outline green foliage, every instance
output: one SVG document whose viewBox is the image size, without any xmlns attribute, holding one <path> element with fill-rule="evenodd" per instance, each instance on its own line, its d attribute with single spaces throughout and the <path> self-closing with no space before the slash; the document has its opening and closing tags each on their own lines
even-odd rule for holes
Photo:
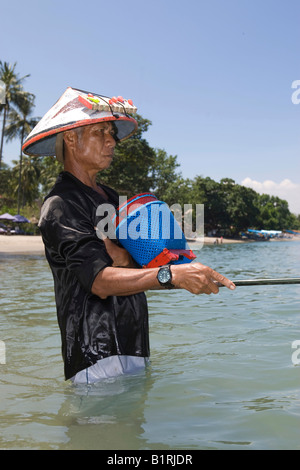
<svg viewBox="0 0 300 470">
<path fill-rule="evenodd" d="M 155 149 L 155 159 L 152 166 L 152 177 L 153 181 L 152 190 L 160 200 L 168 200 L 170 205 L 177 201 L 173 201 L 173 194 L 172 194 L 175 181 L 178 185 L 182 176 L 176 173 L 176 169 L 180 166 L 178 165 L 176 156 L 168 156 L 166 152 L 160 149 Z"/>
<path fill-rule="evenodd" d="M 263 228 L 267 230 L 277 230 L 288 229 L 292 227 L 295 229 L 299 229 L 299 220 L 297 217 L 290 213 L 288 206 L 288 202 L 277 197 L 264 194 L 258 197 L 259 213 L 257 220 L 257 229 L 262 229 Z"/>
<path fill-rule="evenodd" d="M 0 112 L 3 112 L 3 122 L 1 131 L 0 150 L 0 170 L 1 170 L 3 150 L 3 145 L 6 121 L 7 115 L 10 110 L 10 114 L 15 111 L 14 105 L 18 109 L 26 107 L 27 103 L 31 103 L 32 100 L 34 100 L 34 95 L 25 91 L 23 88 L 23 82 L 29 75 L 20 78 L 15 69 L 17 64 L 15 63 L 12 65 L 5 62 L 0 61 L 0 78 L 5 84 L 5 103 L 0 107 Z"/>
<path fill-rule="evenodd" d="M 260 195 L 253 190 L 237 184 L 231 178 L 223 178 L 219 183 L 208 177 L 196 176 L 192 179 L 183 178 L 176 156 L 168 155 L 165 150 L 152 148 L 144 137 L 152 122 L 137 114 L 138 131 L 126 141 L 118 143 L 115 149 L 115 156 L 111 167 L 97 176 L 97 180 L 112 187 L 122 195 L 130 197 L 136 194 L 151 191 L 160 199 L 171 205 L 176 204 L 191 204 L 194 210 L 196 204 L 205 204 L 205 233 L 215 228 L 222 235 L 235 236 L 249 228 L 276 230 L 292 229 L 300 230 L 300 215 L 296 216 L 290 213 L 287 201 L 268 195 Z M 16 214 L 21 204 L 21 213 L 29 218 L 34 214 L 37 218 L 41 201 L 50 190 L 63 168 L 62 164 L 52 157 L 24 157 L 21 152 L 19 161 L 15 161 L 12 169 L 3 164 L 0 173 L 0 211 Z M 16 74 L 15 67 L 0 61 L 0 78 L 7 84 L 6 104 L 2 106 L 3 122 L 7 122 L 5 133 L 7 139 L 19 138 L 21 144 L 38 119 L 30 117 L 34 106 L 34 95 L 24 91 L 22 83 L 25 77 L 21 78 Z M 3 143 L 4 125 L 1 135 L 1 148 Z"/>
<path fill-rule="evenodd" d="M 98 175 L 98 180 L 105 184 L 109 185 L 121 194 L 129 198 L 135 194 L 149 191 L 153 185 L 154 179 L 151 173 L 151 169 L 155 162 L 155 151 L 151 148 L 146 140 L 142 138 L 142 133 L 146 132 L 151 122 L 138 115 L 136 116 L 139 126 L 138 132 L 125 141 L 118 143 L 115 149 L 115 154 L 113 162 L 110 168 Z"/>
<path fill-rule="evenodd" d="M 34 200 L 38 198 L 40 194 L 39 189 L 40 166 L 38 159 L 33 158 L 29 157 L 23 157 L 22 165 L 18 162 L 14 161 L 15 164 L 11 171 L 11 176 L 8 182 L 9 189 L 11 194 L 15 196 L 19 195 L 22 208 L 26 204 L 32 204 Z M 18 203 L 18 213 L 20 207 Z"/>
<path fill-rule="evenodd" d="M 194 190 L 193 193 L 197 201 L 205 205 L 205 231 L 207 232 L 213 229 L 218 230 L 219 234 L 230 236 L 237 236 L 241 231 L 245 231 L 249 228 L 264 229 L 269 230 L 300 229 L 299 220 L 294 215 L 290 213 L 287 202 L 276 197 L 265 195 L 260 195 L 252 189 L 236 184 L 234 180 L 227 178 L 222 179 L 219 183 L 208 177 L 204 178 L 197 176 L 193 181 Z"/>
<path fill-rule="evenodd" d="M 11 173 L 11 169 L 7 168 L 0 170 L 0 195 L 8 194 L 9 180 L 10 182 Z"/>
<path fill-rule="evenodd" d="M 40 119 L 39 117 L 34 118 L 29 116 L 32 114 L 34 107 L 34 96 L 30 95 L 27 97 L 23 96 L 19 103 L 18 110 L 10 109 L 8 116 L 8 120 L 6 128 L 4 133 L 7 141 L 14 140 L 12 139 L 18 138 L 22 146 L 23 141 L 27 136 Z"/>
<path fill-rule="evenodd" d="M 63 171 L 63 164 L 56 160 L 56 158 L 48 156 L 49 157 L 43 157 L 39 159 L 40 175 L 39 184 L 40 182 L 40 197 L 43 198 L 46 196 L 54 185 L 57 178 L 60 172 Z"/>
</svg>

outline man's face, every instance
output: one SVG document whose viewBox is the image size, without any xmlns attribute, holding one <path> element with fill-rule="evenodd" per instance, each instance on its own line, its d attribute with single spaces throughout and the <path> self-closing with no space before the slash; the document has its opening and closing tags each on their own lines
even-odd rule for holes
<svg viewBox="0 0 300 470">
<path fill-rule="evenodd" d="M 116 142 L 114 138 L 114 129 L 111 122 L 103 122 L 82 127 L 77 136 L 76 157 L 77 161 L 87 169 L 93 169 L 100 171 L 109 167 L 113 159 Z"/>
</svg>

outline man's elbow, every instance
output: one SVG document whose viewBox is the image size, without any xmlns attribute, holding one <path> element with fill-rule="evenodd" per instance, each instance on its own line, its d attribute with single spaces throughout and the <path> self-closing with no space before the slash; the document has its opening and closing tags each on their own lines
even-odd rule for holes
<svg viewBox="0 0 300 470">
<path fill-rule="evenodd" d="M 106 299 L 108 296 L 107 291 L 106 294 L 103 290 L 93 286 L 91 290 L 92 294 L 96 295 L 100 298 L 102 299 Z"/>
<path fill-rule="evenodd" d="M 103 270 L 101 271 L 100 271 L 93 282 L 91 290 L 92 294 L 96 295 L 102 299 L 106 299 L 109 296 L 107 288 L 103 279 L 103 274 L 104 270 Z"/>
</svg>

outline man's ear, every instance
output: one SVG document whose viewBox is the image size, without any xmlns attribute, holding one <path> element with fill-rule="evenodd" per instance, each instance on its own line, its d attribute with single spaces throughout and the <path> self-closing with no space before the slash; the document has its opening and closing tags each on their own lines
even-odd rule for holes
<svg viewBox="0 0 300 470">
<path fill-rule="evenodd" d="M 77 136 L 76 133 L 72 130 L 68 130 L 70 131 L 65 131 L 63 134 L 64 143 L 67 147 L 71 147 L 75 144 L 77 140 Z"/>
</svg>

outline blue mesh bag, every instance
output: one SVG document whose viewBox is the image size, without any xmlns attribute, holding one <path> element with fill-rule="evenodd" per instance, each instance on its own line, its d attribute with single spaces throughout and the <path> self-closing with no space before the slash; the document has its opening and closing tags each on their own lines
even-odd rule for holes
<svg viewBox="0 0 300 470">
<path fill-rule="evenodd" d="M 140 266 L 147 267 L 152 267 L 161 266 L 167 264 L 179 264 L 191 262 L 196 256 L 189 248 L 183 232 L 168 205 L 150 193 L 142 193 L 128 200 L 126 203 L 119 207 L 114 219 L 116 227 L 116 235 L 118 239 L 123 246 Z"/>
</svg>

